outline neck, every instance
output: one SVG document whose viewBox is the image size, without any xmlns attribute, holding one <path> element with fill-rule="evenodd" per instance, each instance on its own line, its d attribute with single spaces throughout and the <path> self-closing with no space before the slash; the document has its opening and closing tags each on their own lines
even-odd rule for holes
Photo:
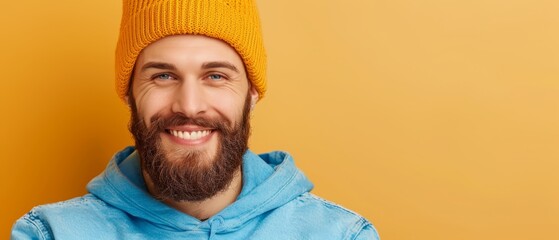
<svg viewBox="0 0 559 240">
<path fill-rule="evenodd" d="M 162 202 L 180 211 L 200 220 L 204 220 L 213 216 L 234 202 L 235 202 L 242 189 L 242 176 L 241 169 L 238 168 L 231 182 L 227 188 L 208 199 L 197 201 L 176 201 L 169 199 L 162 199 Z M 143 172 L 144 179 L 149 193 L 153 196 L 157 196 L 157 191 L 147 172 Z"/>
</svg>

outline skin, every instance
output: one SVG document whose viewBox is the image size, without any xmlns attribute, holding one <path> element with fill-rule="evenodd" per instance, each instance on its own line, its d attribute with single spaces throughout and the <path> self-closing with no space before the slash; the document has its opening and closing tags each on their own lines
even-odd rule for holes
<svg viewBox="0 0 559 240">
<path fill-rule="evenodd" d="M 202 117 L 213 118 L 220 116 L 235 124 L 241 121 L 243 107 L 248 91 L 252 104 L 256 103 L 258 96 L 256 89 L 250 85 L 242 59 L 232 47 L 223 41 L 199 35 L 176 35 L 163 38 L 145 47 L 138 57 L 133 75 L 132 92 L 139 116 L 147 123 L 149 129 L 150 119 L 156 114 L 167 116 L 173 114 L 181 114 L 190 118 Z M 163 199 L 165 203 L 183 212 L 200 219 L 206 219 L 214 215 L 230 204 L 234 202 L 241 190 L 242 184 L 242 178 L 241 169 L 238 169 L 229 187 L 211 198 L 196 202 L 178 201 Z M 170 161 L 179 160 L 172 153 L 196 150 L 205 152 L 211 160 L 215 156 L 218 145 L 219 132 L 215 131 L 200 139 L 194 140 L 179 139 L 168 132 L 160 132 L 162 147 Z M 175 126 L 168 130 L 192 131 L 211 130 L 200 126 L 192 125 Z M 144 178 L 149 192 L 154 194 L 155 189 L 148 175 L 144 172 Z"/>
</svg>

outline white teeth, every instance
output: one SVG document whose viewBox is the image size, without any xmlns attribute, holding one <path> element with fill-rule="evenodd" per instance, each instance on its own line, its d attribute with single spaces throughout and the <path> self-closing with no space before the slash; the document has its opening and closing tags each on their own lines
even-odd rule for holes
<svg viewBox="0 0 559 240">
<path fill-rule="evenodd" d="M 197 140 L 208 135 L 211 131 L 207 130 L 190 132 L 174 130 L 170 130 L 170 133 L 176 137 L 187 140 Z"/>
</svg>

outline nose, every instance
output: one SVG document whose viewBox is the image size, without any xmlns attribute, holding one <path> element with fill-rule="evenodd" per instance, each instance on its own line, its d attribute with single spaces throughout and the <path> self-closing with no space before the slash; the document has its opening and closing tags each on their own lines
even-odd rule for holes
<svg viewBox="0 0 559 240">
<path fill-rule="evenodd" d="M 178 113 L 183 115 L 189 118 L 194 118 L 206 112 L 207 108 L 207 103 L 205 95 L 203 86 L 199 86 L 201 85 L 195 81 L 183 81 L 177 88 L 174 93 L 174 100 L 172 105 L 172 109 L 173 113 Z"/>
</svg>

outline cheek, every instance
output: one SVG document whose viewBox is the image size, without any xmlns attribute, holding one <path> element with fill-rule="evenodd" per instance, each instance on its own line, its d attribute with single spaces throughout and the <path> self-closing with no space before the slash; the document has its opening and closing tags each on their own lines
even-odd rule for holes
<svg viewBox="0 0 559 240">
<path fill-rule="evenodd" d="M 147 93 L 149 94 L 141 95 L 137 100 L 136 98 L 136 103 L 137 111 L 140 117 L 141 117 L 148 127 L 150 127 L 151 118 L 156 114 L 163 115 L 165 114 L 166 109 L 169 109 L 169 105 L 167 100 L 165 96 L 161 94 L 151 93 Z"/>
<path fill-rule="evenodd" d="M 241 121 L 242 114 L 245 101 L 245 97 L 241 98 L 238 95 L 233 98 L 229 97 L 227 98 L 222 96 L 222 97 L 214 99 L 213 104 L 214 108 L 229 120 L 234 125 Z"/>
</svg>

